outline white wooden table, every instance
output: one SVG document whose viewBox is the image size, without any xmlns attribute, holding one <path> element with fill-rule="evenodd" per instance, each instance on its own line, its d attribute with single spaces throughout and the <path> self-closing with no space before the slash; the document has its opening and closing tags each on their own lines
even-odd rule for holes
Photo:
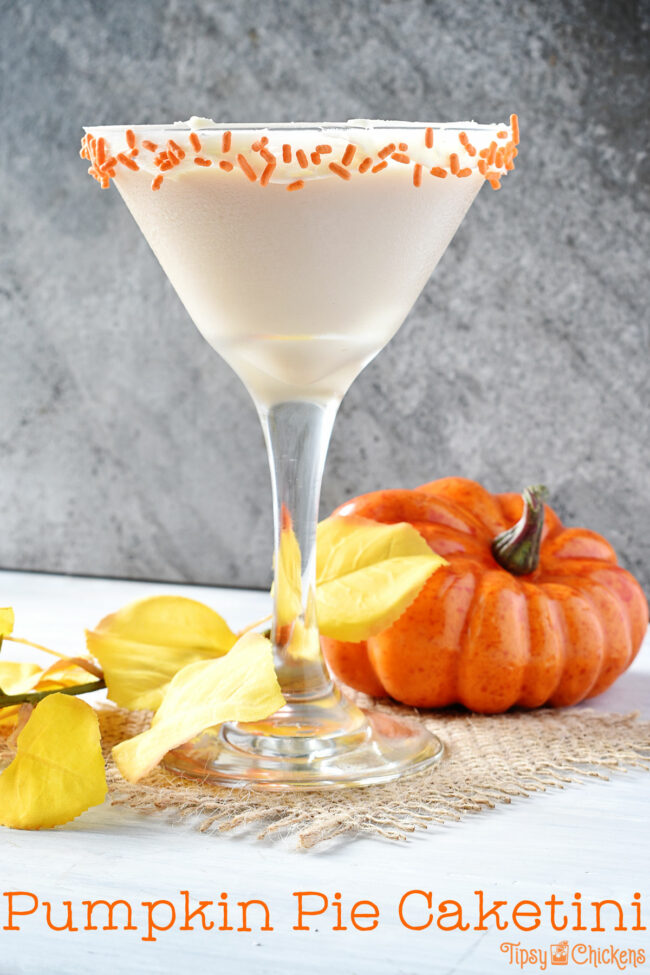
<svg viewBox="0 0 650 975">
<path fill-rule="evenodd" d="M 538 931 L 476 931 L 476 890 L 514 905 L 523 898 L 543 904 L 552 894 L 568 903 L 580 891 L 583 902 L 613 897 L 626 906 L 639 891 L 644 899 L 646 925 L 650 928 L 649 849 L 650 774 L 635 772 L 537 795 L 445 827 L 433 827 L 400 844 L 371 839 L 344 842 L 329 852 L 296 853 L 286 841 L 259 843 L 250 838 L 203 834 L 107 805 L 91 810 L 69 826 L 41 833 L 0 830 L 0 975 L 70 975 L 77 972 L 242 973 L 367 973 L 391 975 L 418 973 L 495 973 L 522 970 L 500 945 L 519 942 L 519 949 L 545 949 L 566 937 L 569 943 L 644 949 L 650 959 L 650 932 L 589 932 L 561 934 L 552 930 L 546 914 Z M 160 592 L 179 592 L 210 603 L 236 627 L 264 614 L 268 597 L 256 592 L 0 572 L 0 605 L 14 605 L 17 634 L 70 653 L 83 651 L 83 629 L 132 599 Z M 252 932 L 208 930 L 178 931 L 183 920 L 146 942 L 147 912 L 142 901 L 169 900 L 182 912 L 184 890 L 188 890 L 193 910 L 201 899 L 216 903 L 225 891 L 230 905 L 259 897 L 268 904 L 274 931 L 257 931 L 255 908 L 251 907 Z M 468 931 L 408 930 L 397 917 L 400 897 L 412 888 L 433 892 L 433 905 L 451 897 L 462 903 L 472 927 Z M 82 930 L 86 922 L 84 900 L 125 898 L 133 905 L 135 931 L 105 931 L 100 907 L 96 931 L 54 931 L 47 926 L 43 901 L 51 902 L 53 924 L 65 923 L 65 900 L 72 901 L 73 923 Z M 650 646 L 648 641 L 631 670 L 593 705 L 606 711 L 650 710 Z M 296 931 L 296 891 L 320 891 L 331 900 L 340 891 L 348 930 L 336 931 L 333 911 L 310 920 L 311 931 Z M 20 931 L 6 931 L 10 891 L 31 891 L 39 900 L 35 912 L 16 921 Z M 373 931 L 355 931 L 348 918 L 353 902 L 372 899 L 380 910 L 379 924 Z M 425 899 L 414 894 L 406 904 L 409 924 L 426 920 Z M 7 642 L 2 652 L 12 658 L 34 656 Z M 557 971 L 596 971 L 595 966 L 571 962 Z M 154 909 L 154 920 L 166 925 L 171 912 L 163 905 Z M 34 906 L 34 899 L 14 897 L 14 906 L 25 910 Z M 605 973 L 620 970 L 610 963 L 597 969 Z M 523 971 L 540 971 L 540 965 L 528 964 Z M 220 917 L 212 907 L 205 916 Z M 626 923 L 635 923 L 629 908 Z"/>
</svg>

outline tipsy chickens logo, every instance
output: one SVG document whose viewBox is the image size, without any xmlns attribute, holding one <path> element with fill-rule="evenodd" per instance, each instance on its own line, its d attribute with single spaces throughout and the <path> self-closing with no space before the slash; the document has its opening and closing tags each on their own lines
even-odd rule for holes
<svg viewBox="0 0 650 975">
<path fill-rule="evenodd" d="M 522 946 L 521 942 L 501 942 L 500 951 L 507 955 L 508 964 L 520 970 L 533 970 L 546 971 L 549 966 L 568 966 L 570 962 L 578 966 L 587 966 L 586 970 L 593 971 L 602 967 L 622 971 L 638 968 L 645 965 L 646 959 L 645 950 L 611 945 L 605 946 L 594 946 L 581 942 L 571 945 L 566 939 L 546 947 L 530 947 Z"/>
</svg>

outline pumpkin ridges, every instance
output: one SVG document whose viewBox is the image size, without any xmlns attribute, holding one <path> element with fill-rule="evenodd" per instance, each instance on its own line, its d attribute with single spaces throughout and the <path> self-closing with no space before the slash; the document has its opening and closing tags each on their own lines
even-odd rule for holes
<svg viewBox="0 0 650 975">
<path fill-rule="evenodd" d="M 580 592 L 592 602 L 602 628 L 606 649 L 599 673 L 586 697 L 592 697 L 606 690 L 630 664 L 634 655 L 634 650 L 629 620 L 619 599 L 603 584 L 588 577 L 580 579 Z"/>
<path fill-rule="evenodd" d="M 412 522 L 413 525 L 436 553 L 447 559 L 457 555 L 463 557 L 469 557 L 491 568 L 496 568 L 496 564 L 486 544 L 485 539 L 480 539 L 446 526 L 427 524 L 420 522 Z"/>
<path fill-rule="evenodd" d="M 635 658 L 643 642 L 648 626 L 648 604 L 641 586 L 631 574 L 621 566 L 614 566 L 604 563 L 596 563 L 589 573 L 590 579 L 605 586 L 619 601 L 624 609 L 629 626 L 633 651 L 631 661 Z"/>
<path fill-rule="evenodd" d="M 542 583 L 542 589 L 556 605 L 564 635 L 565 658 L 560 683 L 548 700 L 554 706 L 567 706 L 576 704 L 584 699 L 594 685 L 601 669 L 605 648 L 603 629 L 591 603 L 573 587 L 564 583 Z"/>
<path fill-rule="evenodd" d="M 392 696 L 399 695 L 399 700 L 412 706 L 441 707 L 454 703 L 457 699 L 456 677 L 460 643 L 478 586 L 475 567 L 471 561 L 458 559 L 451 565 L 437 570 L 429 580 L 417 598 L 392 627 L 368 641 L 368 654 L 381 682 Z"/>
<path fill-rule="evenodd" d="M 462 510 L 470 510 L 483 525 L 491 537 L 510 527 L 504 517 L 496 498 L 481 485 L 474 481 L 459 477 L 447 477 L 438 479 L 418 487 L 417 491 L 440 498 L 448 499 Z"/>
<path fill-rule="evenodd" d="M 485 527 L 479 520 L 444 498 L 434 498 L 416 491 L 397 489 L 367 493 L 335 509 L 333 516 L 359 515 L 383 523 L 391 524 L 403 521 L 410 523 L 441 524 L 478 537 L 488 537 Z"/>
<path fill-rule="evenodd" d="M 515 704 L 521 693 L 524 674 L 530 652 L 526 600 L 521 586 L 517 580 L 501 570 L 494 570 L 481 575 L 459 657 L 458 676 L 458 697 L 461 703 L 475 711 L 483 713 L 493 713 L 506 710 Z"/>
<path fill-rule="evenodd" d="M 586 578 L 602 584 L 614 594 L 624 608 L 629 624 L 634 658 L 641 646 L 648 626 L 648 606 L 644 593 L 636 579 L 621 566 L 596 560 L 578 559 L 556 560 L 553 569 L 553 575 L 545 577 L 552 581 L 556 579 L 563 583 L 570 583 L 571 579 L 582 580 Z"/>
<path fill-rule="evenodd" d="M 520 581 L 527 601 L 530 638 L 530 655 L 524 671 L 521 691 L 516 703 L 521 707 L 532 708 L 543 705 L 556 690 L 561 680 L 566 654 L 562 630 L 558 628 L 557 608 L 540 587 L 533 583 Z"/>
<path fill-rule="evenodd" d="M 572 527 L 563 529 L 548 540 L 542 548 L 541 559 L 543 566 L 551 571 L 556 560 L 579 559 L 594 559 L 616 565 L 617 561 L 616 553 L 612 547 L 601 535 L 586 529 Z"/>
</svg>

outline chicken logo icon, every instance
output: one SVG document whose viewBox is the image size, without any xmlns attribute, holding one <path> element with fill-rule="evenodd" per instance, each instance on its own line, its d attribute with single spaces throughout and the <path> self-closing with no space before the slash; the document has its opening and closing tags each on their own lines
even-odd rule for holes
<svg viewBox="0 0 650 975">
<path fill-rule="evenodd" d="M 550 947 L 550 957 L 552 965 L 568 965 L 569 950 L 568 941 L 563 941 Z"/>
</svg>

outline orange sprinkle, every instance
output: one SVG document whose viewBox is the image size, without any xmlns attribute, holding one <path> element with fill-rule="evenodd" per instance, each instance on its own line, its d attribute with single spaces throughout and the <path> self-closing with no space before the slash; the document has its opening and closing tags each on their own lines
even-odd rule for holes
<svg viewBox="0 0 650 975">
<path fill-rule="evenodd" d="M 315 151 L 311 153 L 311 159 L 313 164 L 317 166 L 320 165 L 321 160 L 318 152 Z"/>
<path fill-rule="evenodd" d="M 508 134 L 506 130 L 499 130 L 496 134 L 498 139 L 506 139 Z"/>
<path fill-rule="evenodd" d="M 298 149 L 296 153 L 296 158 L 301 168 L 307 168 L 309 164 L 307 157 L 305 153 L 302 149 Z"/>
<path fill-rule="evenodd" d="M 101 185 L 102 189 L 104 189 L 108 188 L 110 184 L 110 180 L 108 176 L 103 176 L 101 179 Z"/>
<path fill-rule="evenodd" d="M 158 148 L 157 144 L 151 141 L 147 140 L 143 140 L 142 144 L 143 148 L 144 148 L 152 152 L 156 152 Z"/>
<path fill-rule="evenodd" d="M 471 168 L 464 168 L 460 170 L 459 170 L 456 175 L 460 178 L 461 177 L 466 177 L 470 176 L 472 172 Z"/>
<path fill-rule="evenodd" d="M 449 159 L 450 170 L 453 175 L 457 175 L 459 171 L 459 161 L 457 153 L 451 153 Z"/>
<path fill-rule="evenodd" d="M 345 180 L 350 180 L 351 176 L 350 172 L 341 165 L 335 162 L 331 162 L 329 165 L 330 170 L 341 178 Z"/>
<path fill-rule="evenodd" d="M 116 159 L 128 168 L 133 171 L 138 171 L 139 167 L 137 163 L 124 154 L 123 153 L 119 153 Z"/>
<path fill-rule="evenodd" d="M 445 178 L 447 176 L 447 172 L 443 167 L 434 166 L 430 171 L 431 175 L 441 178 Z"/>
<path fill-rule="evenodd" d="M 479 157 L 486 159 L 489 154 L 489 149 L 485 148 L 479 151 Z"/>
<path fill-rule="evenodd" d="M 369 169 L 372 164 L 372 157 L 365 157 L 362 161 L 357 170 L 361 173 L 365 173 Z"/>
<path fill-rule="evenodd" d="M 258 152 L 262 146 L 261 142 L 259 141 L 255 141 L 251 146 L 251 150 L 255 152 Z"/>
<path fill-rule="evenodd" d="M 159 190 L 162 184 L 163 180 L 163 176 L 160 174 L 156 176 L 152 182 L 151 187 L 152 190 Z"/>
<path fill-rule="evenodd" d="M 473 158 L 476 154 L 476 149 L 472 144 L 468 142 L 465 146 L 465 148 L 468 154 Z"/>
<path fill-rule="evenodd" d="M 356 153 L 356 149 L 357 147 L 353 144 L 348 144 L 341 160 L 342 166 L 348 166 L 351 164 Z"/>
<path fill-rule="evenodd" d="M 291 191 L 290 192 L 302 189 L 304 186 L 304 180 L 297 180 L 287 185 L 287 191 Z"/>
<path fill-rule="evenodd" d="M 332 152 L 332 148 L 331 145 L 326 144 L 316 145 L 316 152 L 322 154 L 328 154 Z"/>
<path fill-rule="evenodd" d="M 480 158 L 477 164 L 479 172 L 485 177 L 487 173 L 487 164 L 484 158 Z"/>
<path fill-rule="evenodd" d="M 225 153 L 230 151 L 232 134 L 230 130 L 223 133 L 222 140 L 222 151 Z"/>
<path fill-rule="evenodd" d="M 127 129 L 125 134 L 127 145 L 130 149 L 134 148 L 136 139 L 135 134 L 132 129 Z"/>
<path fill-rule="evenodd" d="M 372 173 L 376 173 L 381 171 L 385 168 L 386 168 L 388 164 L 386 161 L 382 161 L 376 165 L 371 169 Z"/>
<path fill-rule="evenodd" d="M 192 132 L 189 137 L 189 141 L 192 147 L 196 153 L 200 152 L 202 148 L 201 142 L 198 136 L 195 132 Z"/>
<path fill-rule="evenodd" d="M 168 140 L 168 145 L 181 160 L 185 157 L 185 151 L 172 139 Z"/>
<path fill-rule="evenodd" d="M 139 154 L 139 150 L 136 148 L 132 148 L 129 154 L 131 158 L 136 158 Z"/>
<path fill-rule="evenodd" d="M 96 151 L 97 165 L 102 166 L 105 159 L 105 142 L 104 138 L 100 137 L 97 143 Z"/>
<path fill-rule="evenodd" d="M 392 159 L 400 163 L 406 164 L 410 164 L 410 159 L 408 155 L 398 152 L 396 152 L 391 155 Z"/>
<path fill-rule="evenodd" d="M 460 132 L 458 137 L 461 144 L 465 147 L 469 141 L 466 132 L 462 131 L 463 132 Z"/>
<path fill-rule="evenodd" d="M 489 166 L 494 165 L 497 146 L 496 142 L 492 141 L 490 145 L 486 159 Z"/>
<path fill-rule="evenodd" d="M 418 163 L 415 165 L 413 173 L 413 182 L 416 187 L 418 187 L 421 185 L 422 177 L 422 165 Z"/>
<path fill-rule="evenodd" d="M 425 131 L 425 144 L 426 148 L 433 148 L 433 128 L 429 127 Z"/>
<path fill-rule="evenodd" d="M 396 150 L 396 146 L 394 143 L 390 143 L 383 148 L 378 153 L 378 157 L 383 160 L 388 156 L 392 154 Z"/>
<path fill-rule="evenodd" d="M 519 142 L 519 124 L 518 117 L 515 113 L 510 116 L 510 124 L 512 132 L 512 138 L 516 146 Z"/>
<path fill-rule="evenodd" d="M 263 159 L 268 163 L 276 163 L 276 157 L 263 146 L 260 150 L 260 154 Z"/>
<path fill-rule="evenodd" d="M 180 164 L 180 158 L 175 154 L 170 147 L 167 152 L 168 161 L 172 163 L 173 166 Z"/>
<path fill-rule="evenodd" d="M 243 154 L 237 154 L 237 161 L 240 167 L 250 181 L 252 182 L 256 181 L 257 177 L 256 173 L 252 168 Z"/>
<path fill-rule="evenodd" d="M 290 144 L 283 144 L 282 149 L 282 157 L 284 163 L 290 163 L 292 160 L 292 149 Z"/>
<path fill-rule="evenodd" d="M 265 136 L 261 138 L 260 143 L 260 148 L 261 148 L 265 147 L 268 143 L 269 139 Z"/>
<path fill-rule="evenodd" d="M 206 158 L 199 156 L 195 156 L 194 163 L 199 166 L 208 167 L 212 165 L 212 161 Z"/>
<path fill-rule="evenodd" d="M 260 178 L 260 182 L 261 186 L 266 186 L 268 183 L 273 172 L 276 167 L 276 163 L 274 159 L 274 161 L 268 163 L 262 173 Z"/>
<path fill-rule="evenodd" d="M 220 168 L 226 172 L 231 172 L 235 166 L 230 162 L 222 159 L 219 163 Z"/>
<path fill-rule="evenodd" d="M 117 163 L 117 158 L 110 156 L 105 162 L 103 168 L 106 170 L 114 168 Z"/>
<path fill-rule="evenodd" d="M 487 178 L 491 185 L 492 189 L 496 190 L 500 189 L 500 182 L 498 174 L 488 174 Z"/>
<path fill-rule="evenodd" d="M 403 142 L 399 143 L 398 148 L 400 152 L 407 152 L 408 148 L 408 144 Z"/>
<path fill-rule="evenodd" d="M 504 152 L 502 148 L 497 148 L 495 155 L 495 165 L 499 168 L 503 167 L 504 163 Z"/>
<path fill-rule="evenodd" d="M 173 167 L 173 163 L 169 161 L 168 161 L 161 163 L 160 168 L 161 172 L 165 172 L 169 171 L 174 168 Z"/>
</svg>

